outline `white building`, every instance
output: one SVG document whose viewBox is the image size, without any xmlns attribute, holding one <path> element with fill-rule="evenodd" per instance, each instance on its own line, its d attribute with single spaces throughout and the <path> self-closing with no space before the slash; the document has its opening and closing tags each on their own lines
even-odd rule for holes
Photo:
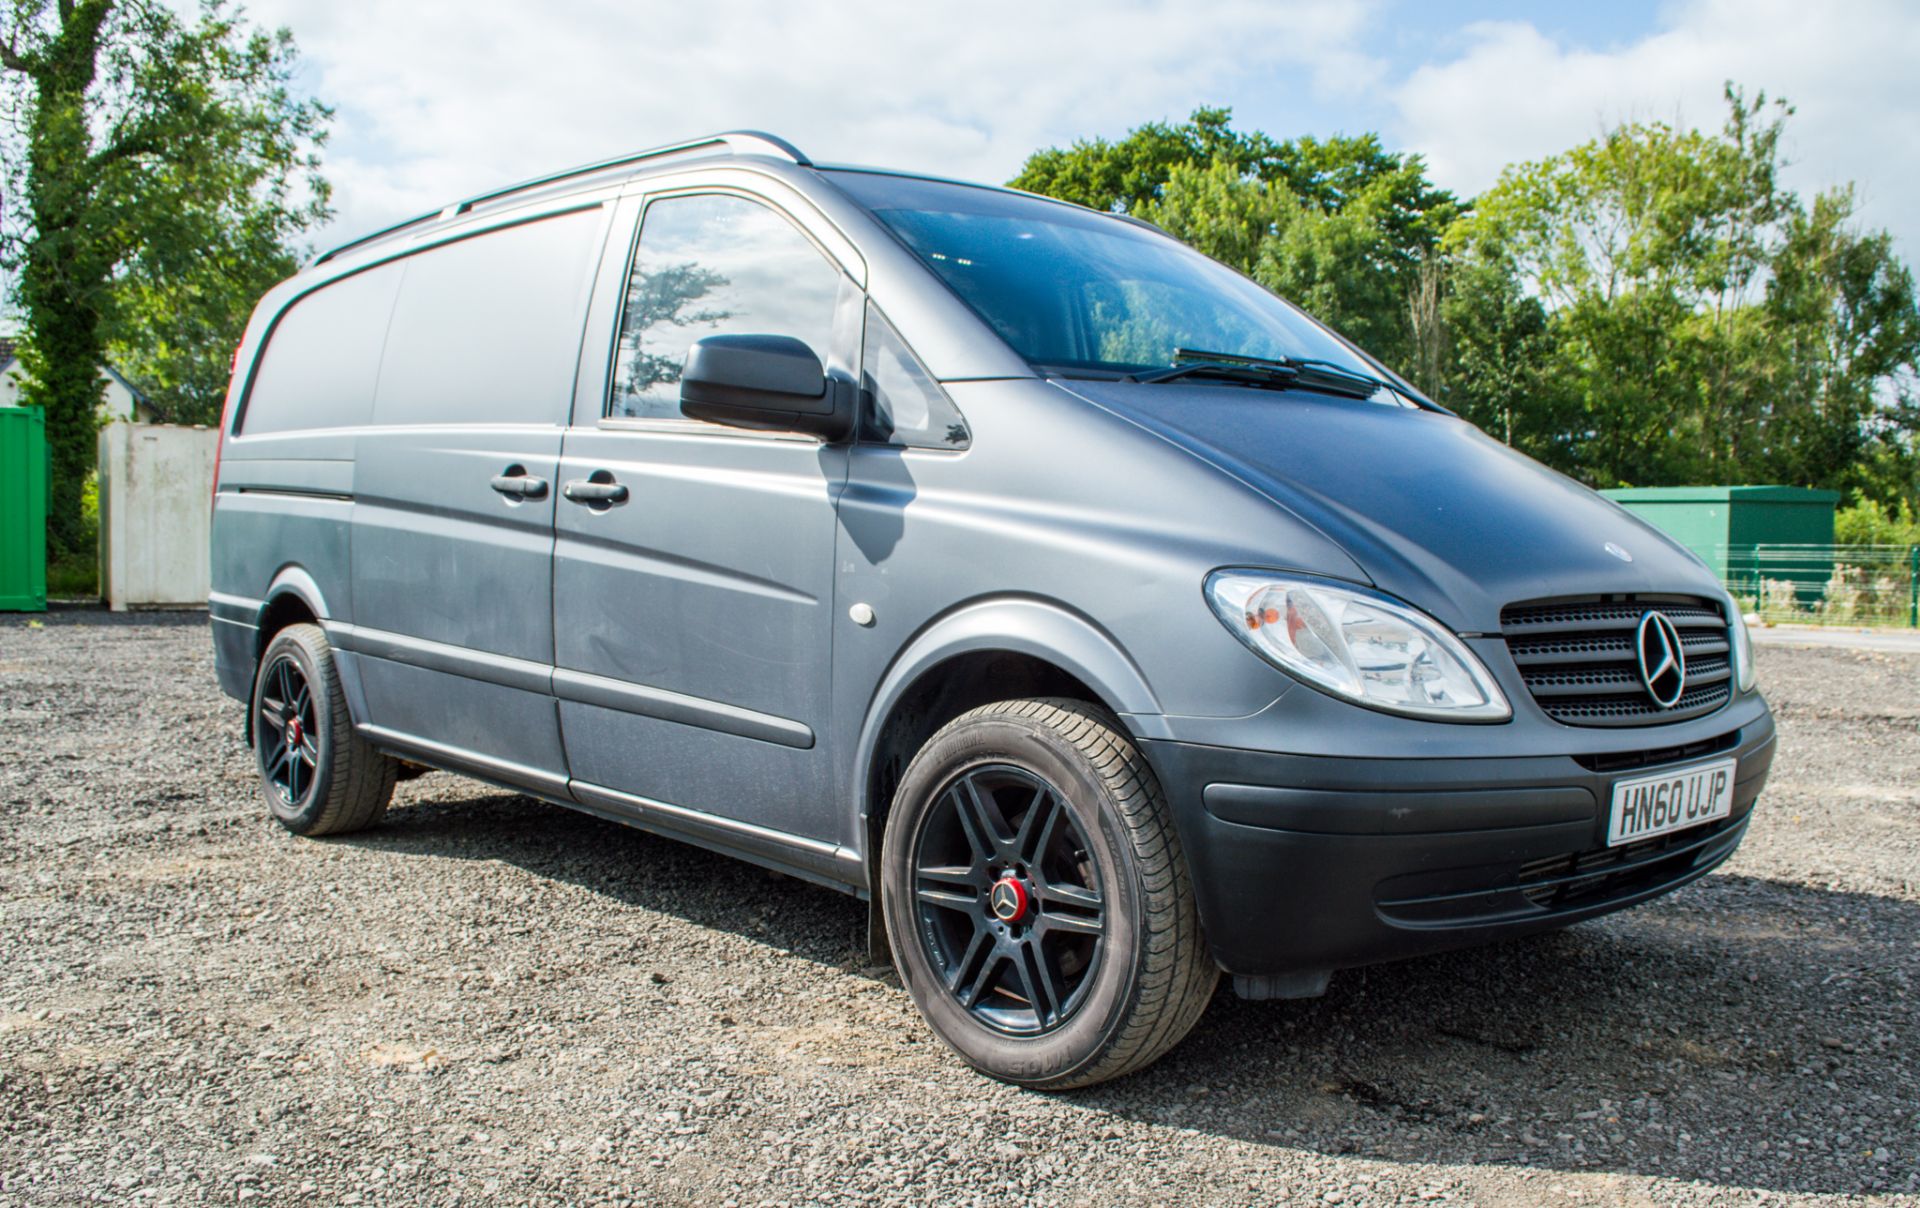
<svg viewBox="0 0 1920 1208">
<path fill-rule="evenodd" d="M 156 413 L 137 389 L 109 365 L 103 364 L 100 371 L 106 390 L 98 412 L 102 424 L 119 420 L 146 423 L 155 421 Z M 16 341 L 9 337 L 0 337 L 0 407 L 18 406 L 22 380 L 24 373 L 16 353 Z"/>
</svg>

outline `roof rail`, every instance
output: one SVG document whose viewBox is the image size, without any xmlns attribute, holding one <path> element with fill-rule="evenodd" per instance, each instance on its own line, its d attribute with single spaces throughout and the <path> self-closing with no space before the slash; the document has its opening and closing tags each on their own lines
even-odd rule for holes
<svg viewBox="0 0 1920 1208">
<path fill-rule="evenodd" d="M 312 264 L 319 265 L 349 250 L 378 240 L 425 222 L 453 218 L 487 202 L 573 178 L 650 160 L 721 146 L 734 155 L 764 155 L 786 160 L 801 166 L 811 166 L 812 161 L 788 141 L 762 131 L 731 131 L 627 154 L 528 179 L 517 184 L 479 194 L 456 203 L 402 221 L 334 247 L 318 256 Z"/>
</svg>

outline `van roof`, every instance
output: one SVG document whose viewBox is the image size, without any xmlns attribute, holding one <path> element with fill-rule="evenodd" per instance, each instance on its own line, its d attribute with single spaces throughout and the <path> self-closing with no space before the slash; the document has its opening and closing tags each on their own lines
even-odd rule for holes
<svg viewBox="0 0 1920 1208">
<path fill-rule="evenodd" d="M 706 158 L 749 156 L 773 158 L 801 167 L 828 172 L 854 172 L 901 177 L 969 188 L 1021 195 L 1077 209 L 1089 209 L 1079 204 L 1021 190 L 893 168 L 843 163 L 817 164 L 789 141 L 767 132 L 740 129 L 629 153 L 531 178 L 515 184 L 491 190 L 393 224 L 331 248 L 313 259 L 312 266 L 319 266 L 351 250 L 379 242 L 425 224 L 448 221 L 490 202 L 624 167 L 683 156 Z M 1092 211 L 1159 232 L 1159 227 L 1129 214 Z"/>
<path fill-rule="evenodd" d="M 320 254 L 312 263 L 320 265 L 350 250 L 372 243 L 425 223 L 449 220 L 490 201 L 624 166 L 641 164 L 647 161 L 685 155 L 755 155 L 780 159 L 804 167 L 812 167 L 812 161 L 794 145 L 775 135 L 757 131 L 730 131 L 626 154 L 540 176 L 472 196 L 439 209 L 412 217 L 336 246 Z"/>
</svg>

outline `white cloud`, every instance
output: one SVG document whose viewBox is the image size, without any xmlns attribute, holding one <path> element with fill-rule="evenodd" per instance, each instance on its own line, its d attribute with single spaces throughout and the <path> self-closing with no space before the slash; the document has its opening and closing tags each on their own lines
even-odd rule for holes
<svg viewBox="0 0 1920 1208">
<path fill-rule="evenodd" d="M 1849 180 L 1858 183 L 1863 222 L 1895 232 L 1909 261 L 1920 251 L 1920 127 L 1911 84 L 1912 65 L 1920 56 L 1920 8 L 1897 0 L 1856 0 L 1843 4 L 1808 4 L 1801 0 L 1688 0 L 1664 13 L 1660 31 L 1615 49 L 1595 50 L 1559 45 L 1527 23 L 1497 22 L 1471 24 L 1463 30 L 1465 49 L 1455 57 L 1416 68 L 1394 92 L 1401 142 L 1426 154 L 1436 181 L 1467 195 L 1484 189 L 1507 163 L 1543 157 L 1583 142 L 1621 120 L 1656 120 L 1717 130 L 1725 117 L 1724 82 L 1786 98 L 1797 107 L 1784 146 L 1791 165 L 1785 179 L 1805 195 Z"/>
<path fill-rule="evenodd" d="M 1373 51 L 1393 45 L 1395 10 L 1379 0 L 979 0 L 722 0 L 669 4 L 655 0 L 248 0 L 251 20 L 293 28 L 306 65 L 302 85 L 339 109 L 326 161 L 339 214 L 324 243 L 541 171 L 721 129 L 756 126 L 784 135 L 820 159 L 877 163 L 989 181 L 1006 179 L 1033 148 L 1185 114 L 1197 103 L 1237 103 L 1242 119 L 1263 111 L 1275 135 L 1384 125 L 1388 144 L 1423 151 L 1440 182 L 1469 196 L 1491 184 L 1504 164 L 1561 151 L 1626 118 L 1719 126 L 1723 80 L 1789 97 L 1800 109 L 1789 128 L 1790 183 L 1804 192 L 1850 180 L 1860 183 L 1864 221 L 1895 230 L 1910 261 L 1920 254 L 1920 111 L 1907 81 L 1920 54 L 1920 7 L 1909 0 L 1854 0 L 1827 6 L 1795 0 L 1674 0 L 1651 33 L 1603 50 L 1556 42 L 1527 22 L 1478 22 L 1435 38 L 1421 63 L 1396 80 Z"/>
<path fill-rule="evenodd" d="M 339 109 L 326 169 L 336 186 L 337 233 L 347 234 L 539 171 L 721 129 L 753 126 L 782 134 L 822 161 L 870 162 L 988 180 L 1005 179 L 1033 148 L 1094 131 L 1118 131 L 1232 92 L 1236 83 L 1280 71 L 1304 78 L 1321 96 L 1340 97 L 1379 81 L 1381 66 L 1356 50 L 1373 6 L 1262 0 L 979 0 L 971 4 L 789 2 L 481 4 L 451 0 L 254 0 L 253 19 L 294 29 L 315 92 Z"/>
</svg>

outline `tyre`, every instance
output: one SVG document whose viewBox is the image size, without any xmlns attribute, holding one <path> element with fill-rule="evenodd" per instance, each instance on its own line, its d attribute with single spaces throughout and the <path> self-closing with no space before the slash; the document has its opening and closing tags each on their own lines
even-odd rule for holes
<svg viewBox="0 0 1920 1208">
<path fill-rule="evenodd" d="M 254 747 L 263 797 L 276 820 L 298 835 L 319 836 L 354 831 L 376 823 L 384 813 L 394 787 L 399 762 L 375 750 L 354 733 L 329 644 L 317 624 L 295 624 L 276 633 L 259 663 L 252 698 Z"/>
<path fill-rule="evenodd" d="M 889 940 L 904 985 L 935 1032 L 967 1062 L 993 1078 L 1052 1091 L 1086 1086 L 1137 1070 L 1157 1059 L 1189 1032 L 1209 1000 L 1219 973 L 1203 942 L 1186 865 L 1162 792 L 1144 758 L 1110 715 L 1081 701 L 1046 699 L 996 703 L 967 712 L 933 735 L 903 773 L 883 839 L 881 892 Z"/>
</svg>

